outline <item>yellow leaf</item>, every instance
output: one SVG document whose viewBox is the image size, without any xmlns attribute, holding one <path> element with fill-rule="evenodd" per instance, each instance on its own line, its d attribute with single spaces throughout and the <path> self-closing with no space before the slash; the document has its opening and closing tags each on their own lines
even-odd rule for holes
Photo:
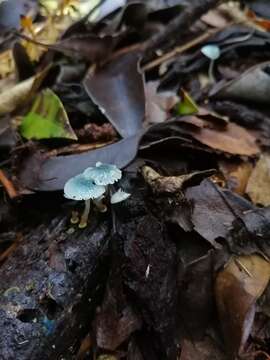
<svg viewBox="0 0 270 360">
<path fill-rule="evenodd" d="M 33 22 L 31 17 L 29 16 L 22 16 L 20 21 L 21 23 L 22 28 L 27 30 L 32 33 L 33 31 Z"/>
<path fill-rule="evenodd" d="M 0 78 L 3 78 L 10 74 L 14 72 L 15 68 L 14 62 L 11 50 L 6 50 L 0 54 Z"/>
</svg>

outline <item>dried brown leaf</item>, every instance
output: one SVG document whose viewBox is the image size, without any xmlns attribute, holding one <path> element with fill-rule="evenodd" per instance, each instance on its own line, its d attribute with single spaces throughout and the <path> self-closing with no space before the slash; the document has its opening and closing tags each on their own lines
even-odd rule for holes
<svg viewBox="0 0 270 360">
<path fill-rule="evenodd" d="M 153 191 L 159 193 L 165 192 L 170 193 L 178 192 L 182 190 L 184 186 L 191 183 L 195 186 L 197 184 L 205 178 L 210 176 L 214 174 L 215 170 L 211 169 L 209 170 L 193 172 L 189 174 L 187 174 L 176 176 L 163 176 L 156 172 L 155 170 L 148 166 L 143 166 L 142 173 L 147 183 L 151 186 Z"/>
<path fill-rule="evenodd" d="M 193 203 L 193 209 L 191 221 L 194 225 L 195 230 L 215 247 L 220 249 L 220 245 L 216 241 L 217 238 L 226 238 L 232 224 L 244 211 L 252 209 L 252 205 L 241 197 L 228 191 L 224 191 L 211 181 L 204 179 L 200 185 L 188 188 L 185 192 L 186 199 L 192 203 Z"/>
<path fill-rule="evenodd" d="M 270 186 L 270 156 L 267 154 L 262 154 L 253 171 L 250 177 L 248 182 L 246 191 L 249 196 L 254 203 L 266 206 L 270 206 L 270 190 L 269 192 Z"/>
<path fill-rule="evenodd" d="M 245 344 L 251 331 L 256 310 L 255 306 L 256 300 L 260 297 L 267 286 L 270 278 L 270 263 L 258 255 L 252 255 L 248 256 L 240 256 L 236 258 L 232 258 L 224 270 L 219 273 L 216 280 L 216 288 L 215 286 L 216 299 L 221 325 L 229 354 L 232 358 L 242 351 Z"/>
<path fill-rule="evenodd" d="M 245 193 L 246 187 L 253 168 L 251 163 L 249 162 L 239 161 L 235 162 L 231 161 L 223 160 L 219 162 L 219 167 L 225 178 L 227 182 L 227 186 L 230 190 L 239 194 L 242 195 Z"/>
<path fill-rule="evenodd" d="M 204 128 L 197 132 L 192 132 L 192 136 L 197 140 L 202 143 L 214 149 L 218 150 L 235 155 L 242 155 L 251 156 L 255 155 L 259 153 L 259 148 L 256 144 L 256 138 L 252 135 L 246 130 L 242 127 L 233 123 L 228 123 L 228 124 L 225 130 L 219 130 L 208 128 Z"/>
</svg>

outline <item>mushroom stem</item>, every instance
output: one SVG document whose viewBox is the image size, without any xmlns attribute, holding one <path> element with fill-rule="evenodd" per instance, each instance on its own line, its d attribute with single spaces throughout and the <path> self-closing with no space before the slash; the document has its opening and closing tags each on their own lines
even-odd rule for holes
<svg viewBox="0 0 270 360">
<path fill-rule="evenodd" d="M 208 72 L 209 78 L 211 83 L 215 83 L 216 82 L 214 74 L 214 66 L 215 60 L 211 59 L 210 62 Z"/>
<path fill-rule="evenodd" d="M 94 204 L 101 213 L 103 213 L 107 211 L 107 206 L 103 203 L 102 199 L 96 199 L 92 201 L 94 202 Z"/>
<path fill-rule="evenodd" d="M 76 211 L 72 211 L 72 215 L 70 220 L 71 224 L 77 224 L 79 221 L 78 212 Z"/>
<path fill-rule="evenodd" d="M 88 218 L 90 210 L 91 200 L 89 199 L 87 200 L 85 200 L 85 207 L 82 215 L 81 218 L 79 225 L 79 228 L 85 228 L 87 226 Z"/>
</svg>

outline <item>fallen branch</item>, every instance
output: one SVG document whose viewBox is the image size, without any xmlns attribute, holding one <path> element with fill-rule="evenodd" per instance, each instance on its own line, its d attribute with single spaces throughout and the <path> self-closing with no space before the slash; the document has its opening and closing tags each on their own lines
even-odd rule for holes
<svg viewBox="0 0 270 360">
<path fill-rule="evenodd" d="M 184 45 L 175 47 L 174 49 L 170 51 L 148 63 L 141 67 L 143 71 L 148 71 L 158 66 L 164 62 L 169 60 L 182 53 L 194 47 L 202 42 L 206 40 L 216 32 L 217 31 L 208 31 L 185 44 Z"/>
<path fill-rule="evenodd" d="M 191 2 L 190 1 L 190 5 L 184 8 L 178 16 L 170 22 L 165 30 L 160 32 L 153 36 L 147 41 L 145 43 L 143 47 L 146 55 L 148 55 L 156 49 L 162 46 L 166 42 L 170 39 L 174 39 L 176 41 L 183 36 L 183 35 L 195 21 L 196 21 L 205 13 L 212 8 L 218 5 L 221 0 L 195 0 Z"/>
<path fill-rule="evenodd" d="M 12 182 L 8 179 L 3 170 L 0 170 L 0 181 L 7 192 L 10 198 L 12 199 L 18 196 L 18 194 Z"/>
</svg>

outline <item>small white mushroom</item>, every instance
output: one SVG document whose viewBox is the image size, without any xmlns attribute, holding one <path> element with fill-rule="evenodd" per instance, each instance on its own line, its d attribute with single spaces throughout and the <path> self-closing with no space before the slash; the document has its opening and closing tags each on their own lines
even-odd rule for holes
<svg viewBox="0 0 270 360">
<path fill-rule="evenodd" d="M 110 200 L 111 204 L 115 204 L 121 202 L 125 200 L 131 196 L 131 194 L 125 192 L 121 189 L 120 189 L 112 195 Z"/>
<path fill-rule="evenodd" d="M 206 56 L 206 57 L 210 59 L 210 63 L 208 71 L 209 77 L 211 81 L 211 82 L 215 82 L 214 71 L 214 62 L 220 57 L 221 53 L 219 46 L 213 44 L 209 44 L 202 47 L 201 50 L 202 54 Z"/>
</svg>

